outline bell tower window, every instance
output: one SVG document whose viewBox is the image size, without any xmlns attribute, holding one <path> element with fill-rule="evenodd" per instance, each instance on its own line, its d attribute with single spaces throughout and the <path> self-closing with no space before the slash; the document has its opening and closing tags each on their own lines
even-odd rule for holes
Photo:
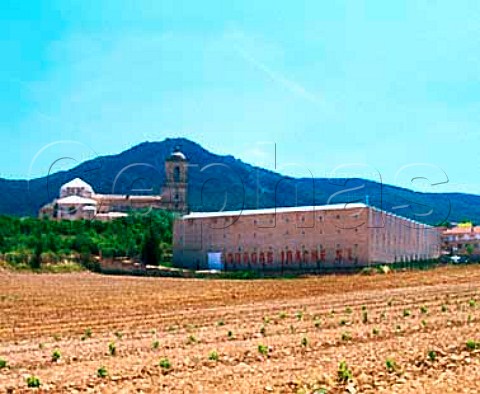
<svg viewBox="0 0 480 394">
<path fill-rule="evenodd" d="M 173 176 L 174 182 L 180 182 L 180 168 L 179 166 L 175 166 L 174 169 Z"/>
</svg>

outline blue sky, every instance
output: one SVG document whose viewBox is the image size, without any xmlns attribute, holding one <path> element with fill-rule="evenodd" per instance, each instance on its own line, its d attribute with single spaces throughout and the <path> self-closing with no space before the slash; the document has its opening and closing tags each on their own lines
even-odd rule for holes
<svg viewBox="0 0 480 394">
<path fill-rule="evenodd" d="M 277 148 L 277 171 L 297 176 L 360 176 L 425 191 L 459 191 L 480 194 L 480 77 L 480 3 L 476 1 L 277 1 L 97 1 L 2 1 L 0 7 L 0 48 L 3 55 L 0 64 L 0 132 L 3 148 L 0 157 L 0 176 L 7 178 L 37 177 L 99 155 L 118 153 L 140 142 L 180 136 L 194 140 L 215 153 L 230 154 L 251 163 L 274 169 L 273 143 Z"/>
</svg>

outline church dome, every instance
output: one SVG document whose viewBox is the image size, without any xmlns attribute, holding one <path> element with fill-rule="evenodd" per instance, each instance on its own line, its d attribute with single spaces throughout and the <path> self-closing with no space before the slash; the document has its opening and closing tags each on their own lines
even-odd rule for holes
<svg viewBox="0 0 480 394">
<path fill-rule="evenodd" d="M 186 156 L 182 153 L 178 147 L 177 146 L 167 160 L 172 161 L 185 161 L 187 160 Z"/>
<path fill-rule="evenodd" d="M 75 195 L 90 198 L 94 193 L 92 186 L 87 183 L 80 178 L 76 178 L 71 181 L 63 185 L 60 190 L 60 197 L 65 197 Z"/>
</svg>

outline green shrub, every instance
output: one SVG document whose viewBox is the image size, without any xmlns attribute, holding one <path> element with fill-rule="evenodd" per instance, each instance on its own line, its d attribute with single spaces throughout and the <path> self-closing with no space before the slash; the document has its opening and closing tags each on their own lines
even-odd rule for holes
<svg viewBox="0 0 480 394">
<path fill-rule="evenodd" d="M 427 354 L 429 360 L 433 362 L 437 359 L 437 355 L 436 351 L 432 350 L 429 350 Z"/>
<path fill-rule="evenodd" d="M 349 341 L 353 338 L 352 337 L 351 333 L 350 333 L 346 331 L 341 334 L 341 337 L 342 341 Z"/>
<path fill-rule="evenodd" d="M 115 356 L 117 352 L 117 348 L 115 342 L 111 341 L 113 342 L 110 342 L 108 346 L 109 352 L 109 353 L 111 356 Z"/>
<path fill-rule="evenodd" d="M 41 382 L 39 378 L 35 376 L 31 375 L 26 378 L 26 382 L 28 387 L 31 388 L 38 388 L 41 386 Z"/>
<path fill-rule="evenodd" d="M 303 312 L 301 311 L 297 311 L 295 315 L 298 320 L 301 320 L 303 317 Z"/>
<path fill-rule="evenodd" d="M 351 307 L 346 307 L 345 312 L 347 314 L 351 314 L 352 312 L 352 311 Z"/>
<path fill-rule="evenodd" d="M 480 342 L 478 342 L 474 340 L 469 340 L 466 342 L 466 346 L 468 350 L 475 350 L 480 348 Z"/>
<path fill-rule="evenodd" d="M 476 301 L 474 299 L 470 299 L 469 301 L 469 305 L 472 309 L 473 308 L 476 306 Z"/>
<path fill-rule="evenodd" d="M 319 320 L 315 320 L 314 324 L 315 328 L 320 328 L 321 326 L 321 321 Z"/>
<path fill-rule="evenodd" d="M 448 310 L 448 308 L 444 303 L 441 307 L 441 311 L 443 312 L 447 312 Z"/>
<path fill-rule="evenodd" d="M 368 313 L 366 310 L 362 312 L 362 322 L 365 324 L 369 323 L 368 322 Z"/>
<path fill-rule="evenodd" d="M 262 326 L 260 330 L 260 334 L 263 336 L 266 336 L 266 330 L 265 326 Z"/>
<path fill-rule="evenodd" d="M 266 345 L 260 344 L 258 346 L 258 352 L 263 355 L 265 356 L 268 355 L 268 347 Z"/>
<path fill-rule="evenodd" d="M 155 340 L 152 344 L 152 349 L 158 349 L 160 345 L 160 342 L 157 340 Z"/>
<path fill-rule="evenodd" d="M 56 362 L 61 359 L 61 354 L 59 350 L 57 349 L 55 349 L 52 354 L 52 362 Z"/>
<path fill-rule="evenodd" d="M 214 361 L 218 361 L 219 359 L 219 355 L 217 351 L 211 351 L 208 356 L 209 360 Z"/>
<path fill-rule="evenodd" d="M 223 320 L 221 320 L 217 322 L 217 325 L 220 326 L 224 326 L 225 324 Z"/>
<path fill-rule="evenodd" d="M 0 359 L 0 369 L 8 368 L 7 367 L 8 363 L 7 362 L 5 359 L 1 358 Z"/>
<path fill-rule="evenodd" d="M 346 361 L 341 361 L 338 368 L 337 375 L 338 380 L 343 383 L 347 382 L 353 378 L 353 376 L 352 372 L 348 367 Z"/>
<path fill-rule="evenodd" d="M 374 335 L 378 335 L 379 333 L 379 329 L 375 327 L 372 329 L 373 336 Z"/>
<path fill-rule="evenodd" d="M 285 319 L 287 317 L 287 313 L 285 312 L 280 312 L 279 314 L 279 318 L 281 319 Z"/>
<path fill-rule="evenodd" d="M 105 366 L 101 366 L 97 371 L 97 377 L 101 378 L 105 378 L 109 375 L 107 370 Z"/>
<path fill-rule="evenodd" d="M 171 369 L 172 366 L 171 363 L 168 358 L 163 358 L 159 361 L 159 365 L 163 370 L 167 370 Z"/>
<path fill-rule="evenodd" d="M 387 371 L 390 372 L 395 372 L 398 368 L 398 366 L 394 359 L 388 358 L 387 358 L 385 363 Z"/>
<path fill-rule="evenodd" d="M 403 312 L 403 317 L 406 317 L 411 316 L 411 311 L 408 309 L 404 309 Z"/>
<path fill-rule="evenodd" d="M 303 337 L 301 341 L 301 345 L 304 347 L 307 347 L 309 342 L 308 343 L 308 339 L 307 337 Z"/>
<path fill-rule="evenodd" d="M 420 310 L 422 314 L 427 314 L 428 312 L 428 308 L 425 306 L 421 306 Z"/>
<path fill-rule="evenodd" d="M 92 330 L 91 328 L 87 328 L 84 333 L 84 337 L 87 338 L 91 338 L 92 336 Z"/>
</svg>

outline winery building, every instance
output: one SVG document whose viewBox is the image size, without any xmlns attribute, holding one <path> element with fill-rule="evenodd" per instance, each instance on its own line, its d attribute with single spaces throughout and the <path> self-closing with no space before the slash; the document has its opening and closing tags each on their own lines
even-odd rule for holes
<svg viewBox="0 0 480 394">
<path fill-rule="evenodd" d="M 277 208 L 239 211 L 191 213 L 176 221 L 174 227 L 174 264 L 181 267 L 197 269 L 241 270 L 302 270 L 341 267 L 360 267 L 378 263 L 386 263 L 416 261 L 439 257 L 440 250 L 440 233 L 430 226 L 392 214 L 364 204 L 355 203 L 318 206 Z"/>
</svg>

